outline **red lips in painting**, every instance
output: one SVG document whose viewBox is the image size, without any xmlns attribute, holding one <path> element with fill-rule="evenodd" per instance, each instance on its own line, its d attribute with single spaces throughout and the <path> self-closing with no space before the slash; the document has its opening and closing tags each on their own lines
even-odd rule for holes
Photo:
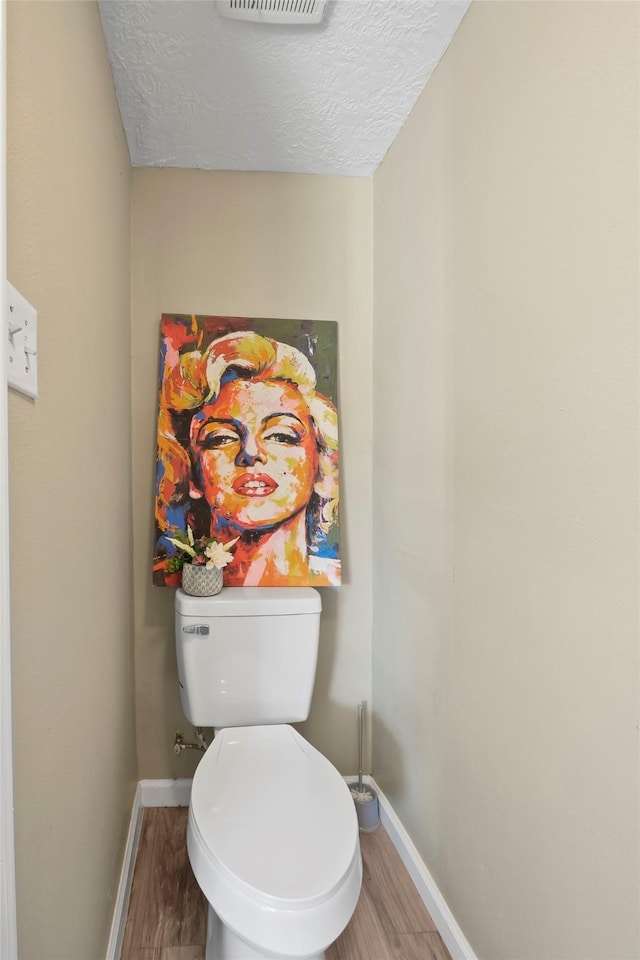
<svg viewBox="0 0 640 960">
<path fill-rule="evenodd" d="M 234 481 L 233 486 L 234 492 L 241 496 L 248 497 L 265 497 L 271 495 L 276 489 L 278 485 L 272 478 L 264 474 L 254 474 L 244 473 Z"/>
</svg>

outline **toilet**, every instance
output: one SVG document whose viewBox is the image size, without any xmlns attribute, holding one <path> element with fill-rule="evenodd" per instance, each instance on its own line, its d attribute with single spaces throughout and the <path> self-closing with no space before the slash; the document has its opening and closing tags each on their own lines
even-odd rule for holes
<svg viewBox="0 0 640 960">
<path fill-rule="evenodd" d="M 181 701 L 185 716 L 194 726 L 213 727 L 216 735 L 197 768 L 193 779 L 187 833 L 188 853 L 194 875 L 208 902 L 206 960 L 320 960 L 328 946 L 340 935 L 356 909 L 362 878 L 357 816 L 348 787 L 334 766 L 289 724 L 308 718 L 316 670 L 321 606 L 320 594 L 312 588 L 225 588 L 215 597 L 192 597 L 178 589 L 175 602 L 176 644 Z"/>
</svg>

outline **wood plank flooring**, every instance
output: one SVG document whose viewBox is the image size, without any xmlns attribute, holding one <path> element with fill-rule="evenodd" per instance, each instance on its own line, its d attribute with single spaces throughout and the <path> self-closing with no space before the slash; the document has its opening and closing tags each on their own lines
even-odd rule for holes
<svg viewBox="0 0 640 960">
<path fill-rule="evenodd" d="M 206 928 L 206 902 L 191 871 L 186 848 L 187 808 L 144 808 L 121 956 L 123 960 L 203 960 Z"/>
<path fill-rule="evenodd" d="M 188 812 L 186 808 L 148 808 L 144 810 L 121 956 L 121 960 L 203 960 L 206 928 L 206 902 L 192 874 L 186 850 L 186 828 Z M 363 881 L 360 899 L 352 920 L 338 940 L 327 951 L 327 960 L 452 960 L 449 955 L 400 858 L 381 825 L 373 834 L 360 834 L 363 863 Z"/>
</svg>

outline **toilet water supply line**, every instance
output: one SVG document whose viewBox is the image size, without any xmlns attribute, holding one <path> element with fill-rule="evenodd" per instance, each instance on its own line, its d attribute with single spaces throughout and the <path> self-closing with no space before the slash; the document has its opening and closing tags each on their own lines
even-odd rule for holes
<svg viewBox="0 0 640 960">
<path fill-rule="evenodd" d="M 194 727 L 195 733 L 198 743 L 189 742 L 185 742 L 181 732 L 176 732 L 173 749 L 175 755 L 180 756 L 186 750 L 194 749 L 204 752 L 208 749 L 209 744 L 204 735 L 202 727 Z"/>
</svg>

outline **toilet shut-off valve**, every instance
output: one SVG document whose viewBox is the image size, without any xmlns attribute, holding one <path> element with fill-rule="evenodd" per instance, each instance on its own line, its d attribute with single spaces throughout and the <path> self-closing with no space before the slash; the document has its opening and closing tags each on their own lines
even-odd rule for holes
<svg viewBox="0 0 640 960">
<path fill-rule="evenodd" d="M 198 750 L 204 752 L 207 750 L 209 745 L 205 737 L 201 727 L 196 727 L 195 732 L 198 743 L 189 742 L 185 742 L 181 732 L 176 732 L 173 749 L 174 755 L 179 756 L 186 750 Z"/>
</svg>

